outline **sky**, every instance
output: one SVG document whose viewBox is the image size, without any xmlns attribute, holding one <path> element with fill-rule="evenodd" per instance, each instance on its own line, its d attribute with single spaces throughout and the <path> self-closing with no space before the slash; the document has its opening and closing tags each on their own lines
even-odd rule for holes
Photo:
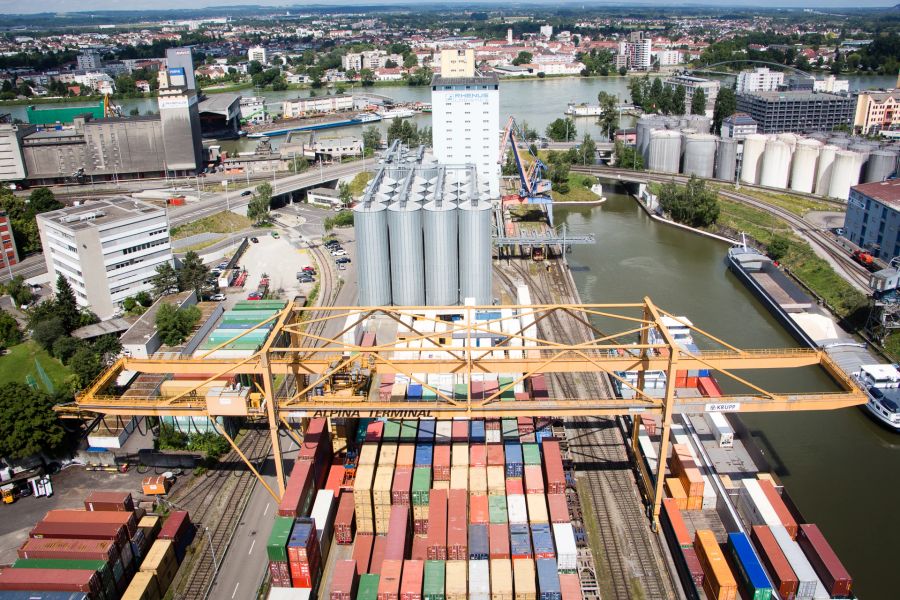
<svg viewBox="0 0 900 600">
<path fill-rule="evenodd" d="M 412 4 L 417 0 L 313 0 L 309 2 L 287 2 L 280 0 L 194 0 L 187 3 L 183 0 L 132 0 L 125 2 L 118 0 L 44 0 L 40 2 L 28 3 L 21 0 L 0 0 L 0 14 L 18 14 L 40 12 L 87 12 L 93 10 L 130 10 L 196 8 L 236 5 L 287 6 L 295 5 L 326 5 L 343 6 L 383 4 Z M 750 2 L 733 0 L 620 0 L 615 2 L 604 1 L 596 4 L 612 6 L 639 6 L 692 5 L 782 8 L 786 7 L 831 8 L 889 7 L 897 4 L 900 0 L 757 0 Z M 553 5 L 553 0 L 519 0 L 522 4 Z M 475 0 L 470 4 L 497 4 L 499 0 Z M 450 0 L 454 5 L 465 4 L 463 0 Z M 582 4 L 588 6 L 595 3 L 588 1 Z M 577 0 L 566 3 L 576 4 Z"/>
</svg>

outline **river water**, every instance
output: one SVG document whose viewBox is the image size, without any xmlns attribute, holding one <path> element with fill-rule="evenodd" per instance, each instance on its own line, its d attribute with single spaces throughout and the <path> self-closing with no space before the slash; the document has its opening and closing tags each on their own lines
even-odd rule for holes
<svg viewBox="0 0 900 600">
<path fill-rule="evenodd" d="M 857 408 L 838 411 L 748 414 L 743 418 L 806 518 L 819 525 L 856 581 L 855 588 L 864 600 L 898 597 L 892 575 L 900 547 L 900 525 L 893 515 L 900 489 L 900 480 L 895 472 L 900 456 L 900 437 L 878 426 Z M 798 344 L 725 266 L 726 244 L 651 220 L 622 189 L 604 181 L 606 203 L 593 207 L 558 207 L 556 222 L 565 222 L 573 233 L 596 233 L 596 246 L 575 246 L 569 260 L 582 300 L 589 303 L 634 302 L 648 295 L 655 304 L 675 314 L 689 317 L 696 326 L 741 348 L 794 347 Z M 805 369 L 767 373 L 751 380 L 774 392 L 833 390 L 830 380 L 817 370 Z M 724 391 L 739 391 L 722 378 Z M 698 338 L 698 345 L 712 347 Z"/>
</svg>

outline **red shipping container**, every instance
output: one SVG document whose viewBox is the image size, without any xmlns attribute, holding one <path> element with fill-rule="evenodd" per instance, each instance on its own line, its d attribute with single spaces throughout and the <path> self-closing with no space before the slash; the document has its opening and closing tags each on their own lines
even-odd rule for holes
<svg viewBox="0 0 900 600">
<path fill-rule="evenodd" d="M 775 488 L 771 481 L 761 479 L 758 482 L 761 489 L 764 493 L 782 524 L 791 536 L 792 539 L 797 539 L 798 531 L 798 526 L 797 522 L 786 505 L 781 496 Z"/>
<path fill-rule="evenodd" d="M 302 516 L 304 500 L 308 495 L 313 486 L 313 474 L 312 463 L 308 461 L 302 461 L 296 460 L 294 464 L 278 509 L 278 515 L 284 517 L 295 517 Z"/>
<path fill-rule="evenodd" d="M 478 443 L 471 446 L 470 448 L 469 467 L 483 467 L 487 465 L 487 449 L 485 444 Z"/>
<path fill-rule="evenodd" d="M 451 451 L 451 445 L 435 445 L 433 449 L 433 457 L 432 472 L 433 480 L 438 481 L 450 481 Z"/>
<path fill-rule="evenodd" d="M 672 528 L 678 545 L 684 548 L 693 546 L 693 541 L 687 528 L 680 510 L 677 505 L 677 501 L 672 498 L 664 498 L 662 502 L 662 509 Z"/>
<path fill-rule="evenodd" d="M 414 535 L 419 536 L 426 536 L 428 532 L 428 519 L 415 519 L 413 525 L 413 531 Z"/>
<path fill-rule="evenodd" d="M 376 536 L 372 547 L 371 558 L 368 573 L 375 574 L 379 574 L 384 561 L 384 557 L 387 540 L 386 536 Z"/>
<path fill-rule="evenodd" d="M 335 497 L 339 496 L 343 488 L 343 482 L 346 469 L 345 469 L 342 459 L 334 458 L 323 489 L 334 491 Z"/>
<path fill-rule="evenodd" d="M 469 436 L 469 422 L 466 420 L 454 420 L 452 423 L 452 442 L 457 442 L 464 443 L 468 442 Z"/>
<path fill-rule="evenodd" d="M 568 523 L 571 522 L 565 495 L 563 494 L 547 494 L 547 499 L 549 507 L 549 516 L 551 523 L 558 524 Z"/>
<path fill-rule="evenodd" d="M 29 536 L 33 538 L 70 539 L 113 540 L 120 549 L 129 541 L 125 526 L 109 524 L 63 523 L 54 523 L 40 522 L 30 531 Z"/>
<path fill-rule="evenodd" d="M 131 512 L 135 509 L 132 495 L 130 492 L 102 491 L 92 491 L 84 501 L 85 509 L 89 511 L 116 511 Z"/>
<path fill-rule="evenodd" d="M 544 486 L 543 473 L 542 468 L 538 465 L 526 465 L 524 469 L 525 489 L 525 493 L 543 494 L 545 490 Z"/>
<path fill-rule="evenodd" d="M 530 394 L 527 392 L 515 392 L 514 396 L 516 401 L 529 401 L 531 398 Z"/>
<path fill-rule="evenodd" d="M 412 543 L 411 555 L 411 559 L 416 560 L 427 560 L 427 538 L 422 536 L 414 536 Z"/>
<path fill-rule="evenodd" d="M 272 585 L 278 587 L 292 587 L 292 582 L 289 567 L 287 562 L 275 561 L 269 561 L 268 567 L 272 582 Z"/>
<path fill-rule="evenodd" d="M 424 571 L 424 561 L 420 560 L 408 560 L 404 562 L 400 590 L 400 600 L 422 600 L 423 581 Z"/>
<path fill-rule="evenodd" d="M 129 539 L 137 532 L 137 521 L 134 512 L 114 511 L 92 511 L 72 509 L 49 510 L 44 517 L 42 522 L 53 523 L 73 523 L 96 524 L 113 524 L 126 527 Z"/>
<path fill-rule="evenodd" d="M 369 565 L 373 550 L 373 546 L 375 539 L 375 535 L 361 533 L 356 535 L 352 555 L 352 559 L 356 562 L 357 574 L 360 575 L 369 572 Z"/>
<path fill-rule="evenodd" d="M 562 457 L 560 449 L 559 442 L 555 440 L 545 439 L 542 444 L 547 492 L 551 494 L 565 494 L 566 482 L 565 474 L 562 463 Z"/>
<path fill-rule="evenodd" d="M 365 441 L 368 443 L 376 442 L 380 442 L 383 436 L 384 421 L 372 421 L 367 426 Z"/>
<path fill-rule="evenodd" d="M 355 529 L 355 509 L 353 491 L 346 491 L 341 494 L 334 520 L 334 528 L 337 544 L 348 545 L 352 543 Z"/>
<path fill-rule="evenodd" d="M 507 496 L 512 495 L 524 495 L 524 487 L 522 478 L 516 477 L 514 478 L 508 478 L 505 480 L 506 488 L 506 492 Z"/>
<path fill-rule="evenodd" d="M 509 528 L 507 524 L 489 524 L 489 559 L 510 559 L 510 545 Z"/>
<path fill-rule="evenodd" d="M 520 435 L 534 432 L 534 421 L 532 417 L 517 417 L 517 424 Z"/>
<path fill-rule="evenodd" d="M 469 522 L 473 524 L 488 524 L 489 520 L 489 503 L 488 496 L 484 494 L 471 494 L 469 498 Z"/>
<path fill-rule="evenodd" d="M 303 438 L 296 460 L 312 462 L 314 484 L 318 490 L 324 486 L 333 454 L 333 447 L 330 432 L 327 427 L 327 420 L 323 418 L 317 418 L 311 420 Z"/>
<path fill-rule="evenodd" d="M 446 490 L 439 490 L 431 489 L 429 500 L 429 519 L 427 553 L 427 560 L 447 560 L 447 523 L 448 495 Z"/>
<path fill-rule="evenodd" d="M 397 560 L 385 560 L 382 565 L 377 594 L 377 600 L 399 600 L 401 579 L 403 568 L 403 561 Z"/>
<path fill-rule="evenodd" d="M 783 598 L 793 598 L 798 591 L 799 581 L 768 526 L 752 526 L 751 533 L 751 538 L 758 551 L 764 566 L 771 577 L 774 585 Z"/>
<path fill-rule="evenodd" d="M 52 569 L 21 569 L 7 568 L 0 571 L 0 590 L 9 591 L 32 591 L 30 590 L 85 592 L 96 598 L 102 597 L 102 584 L 96 571 L 86 570 Z"/>
<path fill-rule="evenodd" d="M 410 516 L 410 510 L 408 506 L 402 505 L 396 505 L 391 508 L 385 547 L 384 560 L 404 560 L 407 554 L 410 526 L 409 522 Z"/>
<path fill-rule="evenodd" d="M 391 503 L 394 505 L 410 505 L 410 493 L 413 471 L 412 467 L 396 467 L 394 473 L 391 494 Z"/>
<path fill-rule="evenodd" d="M 502 444 L 486 444 L 487 452 L 487 466 L 505 466 L 505 459 L 504 448 Z"/>
<path fill-rule="evenodd" d="M 800 533 L 797 540 L 801 548 L 827 590 L 832 597 L 850 597 L 852 582 L 852 578 L 835 553 L 817 526 L 813 524 L 801 524 Z"/>
<path fill-rule="evenodd" d="M 356 596 L 358 574 L 355 561 L 351 560 L 338 560 L 335 564 L 332 578 L 330 596 L 331 600 L 355 600 Z"/>
<path fill-rule="evenodd" d="M 119 551 L 114 541 L 108 540 L 66 539 L 34 539 L 30 538 L 17 550 L 18 558 L 39 558 L 79 560 L 103 560 L 110 563 L 118 559 Z"/>
<path fill-rule="evenodd" d="M 468 546 L 467 542 L 468 534 L 467 507 L 468 493 L 464 490 L 457 490 L 449 491 L 447 534 L 447 546 L 448 560 L 468 560 Z"/>
<path fill-rule="evenodd" d="M 501 418 L 492 417 L 494 418 L 487 418 L 483 421 L 485 421 L 485 427 L 486 431 L 491 430 L 501 430 Z"/>
<path fill-rule="evenodd" d="M 559 579 L 561 595 L 562 600 L 581 600 L 582 596 L 579 577 L 577 574 L 565 573 L 559 575 Z"/>
<path fill-rule="evenodd" d="M 688 572 L 692 580 L 699 590 L 702 588 L 705 576 L 701 563 L 697 554 L 693 547 L 689 547 L 687 548 L 681 548 L 682 552 Z"/>
</svg>

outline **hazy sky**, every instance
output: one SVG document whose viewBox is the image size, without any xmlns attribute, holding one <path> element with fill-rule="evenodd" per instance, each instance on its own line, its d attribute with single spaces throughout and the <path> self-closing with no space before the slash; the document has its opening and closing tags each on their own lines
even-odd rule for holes
<svg viewBox="0 0 900 600">
<path fill-rule="evenodd" d="M 313 0 L 309 2 L 287 2 L 281 0 L 197 0 L 186 2 L 182 0 L 132 0 L 125 2 L 118 0 L 45 0 L 31 3 L 20 0 L 0 0 L 0 13 L 15 14 L 39 12 L 84 12 L 94 10 L 129 10 L 185 8 L 198 8 L 214 6 L 243 5 L 284 6 L 311 4 L 345 6 L 383 4 L 412 4 L 416 0 Z M 670 5 L 675 4 L 681 6 L 699 5 L 722 6 L 736 6 L 834 8 L 886 7 L 896 5 L 900 0 L 757 0 L 745 2 L 736 0 L 620 0 L 616 2 L 603 1 L 596 4 L 613 6 L 634 5 Z M 523 3 L 553 5 L 552 0 L 519 0 Z M 470 4 L 498 4 L 497 0 L 475 0 Z M 582 4 L 588 6 L 595 4 L 588 0 Z M 450 0 L 455 4 L 465 4 L 458 0 Z"/>
</svg>

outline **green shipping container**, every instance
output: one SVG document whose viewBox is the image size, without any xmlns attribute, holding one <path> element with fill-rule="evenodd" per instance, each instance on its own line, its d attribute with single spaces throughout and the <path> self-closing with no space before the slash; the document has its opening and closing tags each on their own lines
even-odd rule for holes
<svg viewBox="0 0 900 600">
<path fill-rule="evenodd" d="M 397 441 L 400 437 L 400 422 L 396 420 L 389 420 L 385 422 L 383 432 L 383 440 L 388 441 Z"/>
<path fill-rule="evenodd" d="M 515 400 L 515 390 L 513 384 L 514 379 L 509 377 L 500 377 L 499 380 L 499 387 L 501 391 L 501 396 L 500 394 L 501 401 L 511 401 Z M 507 389 L 503 389 L 507 386 L 510 387 Z"/>
<path fill-rule="evenodd" d="M 281 310 L 286 306 L 286 302 L 281 300 L 267 300 L 249 301 L 246 300 L 237 302 L 235 306 L 230 310 L 235 311 L 257 311 L 266 309 Z"/>
<path fill-rule="evenodd" d="M 463 400 L 467 398 L 468 392 L 468 388 L 466 384 L 454 384 L 454 395 L 456 400 Z"/>
<path fill-rule="evenodd" d="M 360 576 L 356 600 L 377 600 L 380 576 L 376 574 L 364 574 Z"/>
<path fill-rule="evenodd" d="M 491 524 L 504 524 L 508 523 L 506 496 L 504 495 L 490 495 L 488 499 L 489 503 L 489 519 Z"/>
<path fill-rule="evenodd" d="M 37 125 L 71 124 L 75 118 L 89 113 L 94 119 L 100 119 L 104 117 L 103 101 L 100 101 L 95 104 L 82 104 L 75 106 L 56 106 L 48 108 L 38 105 L 26 107 L 27 123 Z"/>
<path fill-rule="evenodd" d="M 444 600 L 445 596 L 445 561 L 435 560 L 426 560 L 424 567 L 424 583 L 423 588 L 424 592 L 424 596 L 423 600 Z"/>
<path fill-rule="evenodd" d="M 423 387 L 422 396 L 423 400 L 428 401 L 433 401 L 437 399 L 437 393 L 431 389 Z"/>
<path fill-rule="evenodd" d="M 518 423 L 516 419 L 503 418 L 502 421 L 502 439 L 505 441 L 519 441 L 518 427 Z"/>
<path fill-rule="evenodd" d="M 287 562 L 288 558 L 286 548 L 294 523 L 294 519 L 289 517 L 276 517 L 267 545 L 267 556 L 270 561 L 283 562 Z"/>
<path fill-rule="evenodd" d="M 429 496 L 432 480 L 432 472 L 431 468 L 425 467 L 417 467 L 413 470 L 412 493 L 412 504 L 418 506 L 427 506 L 429 503 Z"/>
<path fill-rule="evenodd" d="M 541 456 L 539 446 L 536 444 L 528 443 L 526 444 L 522 444 L 524 465 L 541 465 Z"/>
<path fill-rule="evenodd" d="M 401 425 L 400 436 L 401 440 L 415 441 L 417 436 L 418 422 L 417 420 L 403 420 Z"/>
</svg>

